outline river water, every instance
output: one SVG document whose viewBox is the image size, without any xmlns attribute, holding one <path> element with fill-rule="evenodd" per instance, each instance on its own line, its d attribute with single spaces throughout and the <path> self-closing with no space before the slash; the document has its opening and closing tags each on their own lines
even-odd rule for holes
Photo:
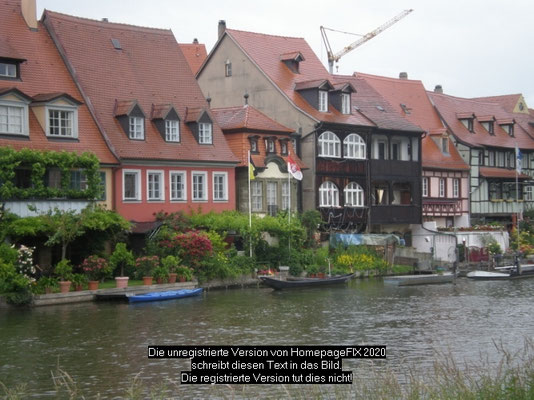
<svg viewBox="0 0 534 400">
<path fill-rule="evenodd" d="M 490 363 L 497 363 L 499 357 L 495 351 L 495 343 L 500 343 L 510 351 L 520 350 L 526 338 L 534 338 L 533 296 L 534 280 L 495 282 L 476 282 L 458 278 L 457 284 L 398 287 L 386 285 L 379 279 L 352 281 L 346 286 L 277 292 L 263 288 L 253 288 L 206 292 L 200 297 L 142 304 L 104 303 L 88 303 L 37 308 L 25 310 L 0 310 L 0 381 L 9 387 L 26 382 L 27 397 L 56 397 L 51 374 L 59 366 L 75 380 L 79 389 L 89 399 L 99 393 L 104 398 L 120 398 L 131 385 L 135 376 L 145 389 L 165 383 L 168 397 L 185 398 L 199 398 L 219 395 L 225 399 L 233 396 L 232 388 L 206 385 L 180 385 L 180 371 L 189 370 L 189 361 L 178 359 L 147 359 L 147 345 L 387 345 L 387 359 L 372 363 L 362 360 L 345 360 L 342 368 L 354 370 L 355 380 L 386 368 L 400 375 L 409 365 L 425 370 L 441 353 L 451 354 L 458 361 L 475 361 L 487 356 Z M 275 389 L 274 385 L 248 385 L 245 397 L 263 396 Z"/>
</svg>

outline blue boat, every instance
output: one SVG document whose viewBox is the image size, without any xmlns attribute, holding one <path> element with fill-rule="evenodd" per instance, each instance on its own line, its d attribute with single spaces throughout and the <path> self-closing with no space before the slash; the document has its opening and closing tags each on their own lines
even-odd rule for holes
<svg viewBox="0 0 534 400">
<path fill-rule="evenodd" d="M 197 288 L 195 289 L 187 289 L 168 291 L 156 292 L 152 292 L 143 294 L 135 295 L 127 295 L 128 301 L 131 302 L 142 302 L 157 301 L 174 299 L 194 296 L 202 294 L 203 288 Z"/>
</svg>

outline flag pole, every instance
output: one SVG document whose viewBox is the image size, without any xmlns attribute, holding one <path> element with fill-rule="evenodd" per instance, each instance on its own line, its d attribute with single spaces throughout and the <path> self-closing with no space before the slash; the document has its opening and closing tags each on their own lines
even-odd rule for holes
<svg viewBox="0 0 534 400">
<path fill-rule="evenodd" d="M 287 164 L 288 170 L 288 194 L 289 198 L 288 205 L 288 211 L 289 231 L 289 241 L 288 245 L 289 253 L 289 261 L 291 257 L 291 174 L 290 170 L 289 159 Z M 290 152 L 288 152 L 288 159 L 290 156 Z"/>
<path fill-rule="evenodd" d="M 248 169 L 247 173 L 248 177 L 248 198 L 249 220 L 250 239 L 249 248 L 249 254 L 252 259 L 252 222 L 251 201 L 251 182 L 250 155 L 250 150 L 248 150 Z"/>
</svg>

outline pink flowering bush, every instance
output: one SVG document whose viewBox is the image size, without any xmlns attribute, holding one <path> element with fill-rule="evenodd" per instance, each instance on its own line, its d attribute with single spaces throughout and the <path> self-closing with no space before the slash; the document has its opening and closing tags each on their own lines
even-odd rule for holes
<svg viewBox="0 0 534 400">
<path fill-rule="evenodd" d="M 152 276 L 153 272 L 159 265 L 160 261 L 158 256 L 154 255 L 155 256 L 146 256 L 140 257 L 135 260 L 135 264 L 137 275 L 139 278 Z"/>
<path fill-rule="evenodd" d="M 162 240 L 159 242 L 159 246 L 171 249 L 179 249 L 179 255 L 182 260 L 183 264 L 190 266 L 195 270 L 199 268 L 203 260 L 212 255 L 213 251 L 212 243 L 206 234 L 195 231 L 191 231 L 184 233 L 180 233 L 169 239 Z"/>
<path fill-rule="evenodd" d="M 84 260 L 81 265 L 83 271 L 91 281 L 98 281 L 102 280 L 111 276 L 112 269 L 108 262 L 105 258 L 100 257 L 96 255 L 91 255 Z"/>
</svg>

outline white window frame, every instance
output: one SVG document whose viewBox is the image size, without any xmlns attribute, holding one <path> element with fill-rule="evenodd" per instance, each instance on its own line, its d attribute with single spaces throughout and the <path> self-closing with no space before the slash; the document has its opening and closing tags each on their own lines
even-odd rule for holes
<svg viewBox="0 0 534 400">
<path fill-rule="evenodd" d="M 193 202 L 204 202 L 208 200 L 208 173 L 204 171 L 191 171 L 191 197 Z M 199 176 L 203 176 L 203 186 L 202 191 L 203 197 L 197 197 L 196 193 L 198 189 L 196 188 L 197 184 L 194 179 Z"/>
<path fill-rule="evenodd" d="M 74 106 L 54 105 L 49 105 L 45 107 L 46 117 L 46 137 L 63 138 L 78 138 L 78 108 Z M 68 113 L 71 117 L 71 135 L 53 134 L 51 132 L 51 126 L 50 121 L 51 117 L 50 113 L 55 111 L 63 113 L 64 112 Z"/>
<path fill-rule="evenodd" d="M 0 75 L 1 77 L 12 78 L 17 78 L 17 65 L 14 63 L 0 62 Z"/>
<path fill-rule="evenodd" d="M 289 182 L 284 181 L 283 183 L 282 181 L 281 192 L 281 209 L 284 210 L 290 210 L 291 203 L 289 186 Z"/>
<path fill-rule="evenodd" d="M 446 179 L 444 178 L 439 178 L 439 197 L 446 197 Z"/>
<path fill-rule="evenodd" d="M 428 191 L 429 185 L 429 178 L 427 177 L 423 177 L 422 180 L 422 196 L 424 197 L 428 197 L 429 193 Z"/>
<path fill-rule="evenodd" d="M 351 114 L 351 95 L 348 93 L 342 93 L 341 96 L 341 108 L 342 114 L 347 114 L 345 115 Z"/>
<path fill-rule="evenodd" d="M 534 199 L 534 186 L 525 186 L 524 188 L 524 192 L 523 196 L 524 201 L 533 201 Z"/>
<path fill-rule="evenodd" d="M 320 185 L 319 190 L 319 198 L 320 202 L 319 207 L 339 207 L 339 190 L 337 186 L 333 182 L 329 181 L 325 181 Z"/>
<path fill-rule="evenodd" d="M 256 212 L 262 212 L 263 210 L 263 182 L 261 181 L 256 181 L 256 180 L 251 182 L 251 211 Z"/>
<path fill-rule="evenodd" d="M 344 189 L 344 197 L 345 201 L 344 205 L 347 207 L 364 207 L 364 191 L 362 187 L 358 183 L 354 182 L 349 182 Z"/>
<path fill-rule="evenodd" d="M 212 173 L 212 185 L 213 197 L 213 201 L 221 202 L 224 201 L 228 201 L 228 172 L 216 171 Z M 218 190 L 218 183 L 216 182 L 216 178 L 220 178 L 221 176 L 223 179 L 223 193 L 222 197 L 219 197 Z"/>
<path fill-rule="evenodd" d="M 325 131 L 320 135 L 318 139 L 319 153 L 318 155 L 322 157 L 327 157 L 340 158 L 341 156 L 340 154 L 341 142 L 338 136 L 334 133 L 330 131 Z"/>
<path fill-rule="evenodd" d="M 273 181 L 270 181 L 266 182 L 266 203 L 268 207 L 271 206 L 278 206 L 278 183 Z"/>
<path fill-rule="evenodd" d="M 3 100 L 0 99 L 0 107 L 6 107 L 7 115 L 7 120 L 6 124 L 7 126 L 7 130 L 0 130 L 0 134 L 7 134 L 14 135 L 29 136 L 28 106 L 28 102 L 19 102 Z M 9 126 L 9 110 L 14 108 L 20 109 L 22 113 L 21 118 L 21 132 L 16 132 L 10 131 Z M 0 126 L 2 125 L 0 122 Z"/>
<path fill-rule="evenodd" d="M 136 116 L 128 116 L 128 138 L 135 140 L 144 140 L 145 136 L 144 127 L 144 118 Z"/>
<path fill-rule="evenodd" d="M 180 142 L 180 121 L 178 120 L 170 120 L 166 119 L 165 122 L 165 140 L 168 142 Z"/>
<path fill-rule="evenodd" d="M 328 91 L 323 90 L 319 90 L 318 93 L 318 110 L 321 112 L 327 112 L 328 110 Z"/>
<path fill-rule="evenodd" d="M 141 170 L 137 169 L 123 169 L 122 172 L 122 197 L 123 201 L 140 201 L 142 200 L 141 193 Z M 135 197 L 127 198 L 125 196 L 125 175 L 127 174 L 134 174 L 136 175 L 135 180 Z"/>
<path fill-rule="evenodd" d="M 459 198 L 460 196 L 460 179 L 458 178 L 453 178 L 453 197 L 455 198 Z"/>
<path fill-rule="evenodd" d="M 185 171 L 169 171 L 169 195 L 171 201 L 187 201 L 187 175 Z M 175 187 L 175 182 L 173 182 L 173 176 L 181 176 L 182 184 L 181 193 L 181 197 L 173 196 L 177 191 Z"/>
<path fill-rule="evenodd" d="M 343 141 L 343 157 L 349 159 L 362 159 L 362 160 L 366 159 L 366 144 L 362 137 L 355 133 L 350 133 Z"/>
<path fill-rule="evenodd" d="M 213 142 L 213 126 L 211 122 L 202 122 L 198 123 L 198 138 L 199 144 L 212 144 Z"/>
<path fill-rule="evenodd" d="M 147 201 L 164 201 L 165 197 L 164 170 L 146 170 L 146 195 Z M 151 182 L 151 176 L 159 177 L 158 181 Z M 155 192 L 157 189 L 159 192 L 157 196 L 150 192 Z M 157 185 L 160 188 L 156 188 Z"/>
</svg>

